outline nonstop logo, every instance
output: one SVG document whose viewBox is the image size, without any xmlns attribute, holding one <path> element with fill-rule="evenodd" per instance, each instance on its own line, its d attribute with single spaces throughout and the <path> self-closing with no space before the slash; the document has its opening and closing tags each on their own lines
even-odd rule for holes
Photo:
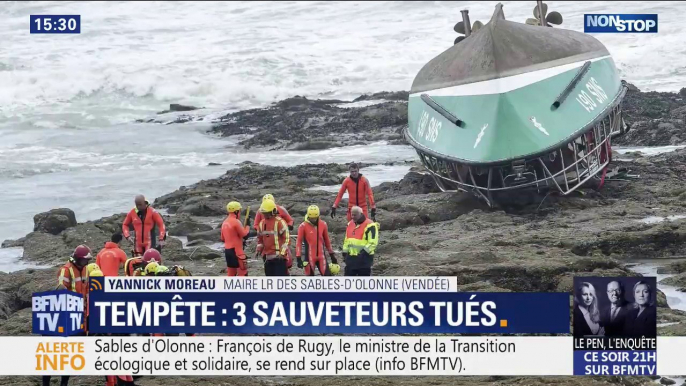
<svg viewBox="0 0 686 386">
<path fill-rule="evenodd" d="M 584 33 L 658 33 L 658 14 L 584 14 Z"/>
<path fill-rule="evenodd" d="M 82 295 L 66 290 L 58 290 L 38 293 L 34 293 L 32 297 L 32 332 L 36 334 L 50 336 L 71 336 L 83 332 L 84 324 L 84 300 Z"/>
</svg>

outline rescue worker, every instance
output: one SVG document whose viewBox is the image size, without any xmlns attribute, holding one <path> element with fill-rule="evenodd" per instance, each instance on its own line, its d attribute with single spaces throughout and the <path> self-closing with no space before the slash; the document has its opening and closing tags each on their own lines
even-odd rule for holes
<svg viewBox="0 0 686 386">
<path fill-rule="evenodd" d="M 87 266 L 92 258 L 90 249 L 84 245 L 78 245 L 75 249 L 67 263 L 60 268 L 58 279 L 58 288 L 62 287 L 73 292 L 83 295 L 85 301 L 89 293 Z M 70 376 L 61 376 L 60 381 L 60 386 L 67 386 L 69 382 Z M 42 376 L 42 386 L 50 386 L 51 376 Z M 86 335 L 85 332 L 77 335 Z M 83 316 L 87 316 L 86 311 Z"/>
<path fill-rule="evenodd" d="M 162 258 L 161 254 L 158 250 L 154 249 L 148 249 L 143 255 L 142 259 L 145 264 L 149 264 L 149 263 L 154 261 L 160 264 L 162 263 Z"/>
<path fill-rule="evenodd" d="M 288 227 L 285 220 L 280 217 L 275 203 L 271 200 L 264 200 L 259 209 L 263 216 L 257 227 L 257 234 L 258 244 L 255 253 L 263 259 L 266 276 L 288 276 L 287 259 L 288 249 L 290 242 L 290 235 Z"/>
<path fill-rule="evenodd" d="M 122 225 L 122 231 L 125 238 L 134 245 L 133 255 L 141 255 L 147 250 L 151 248 L 161 249 L 165 242 L 166 236 L 166 231 L 164 222 L 161 215 L 155 209 L 151 207 L 142 194 L 135 197 L 135 206 L 128 214 Z M 130 234 L 129 228 L 132 224 L 135 232 L 135 242 Z M 155 229 L 157 229 L 158 236 L 157 243 L 153 242 L 156 238 Z"/>
<path fill-rule="evenodd" d="M 279 215 L 286 223 L 288 225 L 289 231 L 293 231 L 294 227 L 294 221 L 292 217 L 286 209 L 282 206 L 276 205 L 277 210 Z M 292 255 L 290 246 L 287 251 L 287 270 L 290 270 L 292 267 Z M 263 220 L 263 215 L 259 211 L 256 213 L 254 227 L 257 232 L 258 223 Z M 262 203 L 266 200 L 270 200 L 276 203 L 274 198 L 272 194 L 265 194 L 262 199 Z"/>
<path fill-rule="evenodd" d="M 141 276 L 145 275 L 145 269 L 151 262 L 162 263 L 162 257 L 159 251 L 155 249 L 149 249 L 142 255 L 144 256 L 130 258 L 125 262 L 124 266 L 125 276 Z"/>
<path fill-rule="evenodd" d="M 294 221 L 292 217 L 286 209 L 282 206 L 276 205 L 277 210 L 280 217 L 285 221 L 288 226 L 291 232 L 294 228 Z M 263 219 L 263 215 L 258 211 L 255 217 L 255 221 L 254 228 L 257 230 L 258 223 Z M 272 194 L 265 194 L 262 199 L 262 202 L 269 200 L 273 201 L 276 204 L 275 200 Z"/>
<path fill-rule="evenodd" d="M 120 233 L 116 233 L 111 236 L 111 241 L 105 243 L 105 247 L 96 255 L 96 263 L 105 276 L 119 276 L 119 269 L 124 266 L 124 264 L 127 260 L 127 255 L 119 246 L 120 242 L 122 241 L 123 237 Z"/>
<path fill-rule="evenodd" d="M 142 256 L 138 256 L 127 259 L 124 265 L 124 270 L 125 276 L 139 276 L 141 271 L 145 268 L 146 264 Z"/>
<path fill-rule="evenodd" d="M 88 293 L 87 272 L 86 267 L 92 258 L 91 249 L 84 245 L 79 245 L 75 249 L 68 262 L 60 269 L 58 281 L 58 285 L 62 285 L 68 290 L 79 293 L 86 297 Z"/>
<path fill-rule="evenodd" d="M 343 245 L 343 253 L 345 264 L 345 276 L 371 276 L 371 272 L 375 251 L 378 245 L 379 229 L 378 224 L 365 216 L 362 208 L 355 206 L 351 209 L 352 219 L 347 226 L 345 239 Z"/>
<path fill-rule="evenodd" d="M 335 218 L 336 214 L 336 210 L 346 190 L 348 194 L 348 203 L 347 220 L 350 221 L 352 220 L 351 210 L 354 205 L 362 208 L 365 217 L 368 217 L 367 199 L 371 208 L 371 216 L 372 220 L 376 221 L 376 208 L 372 190 L 368 179 L 359 172 L 359 166 L 356 162 L 349 165 L 350 175 L 344 180 L 333 205 L 331 209 L 331 217 Z"/>
<path fill-rule="evenodd" d="M 233 201 L 227 204 L 227 209 L 228 215 L 221 227 L 221 239 L 224 243 L 225 253 L 225 258 L 227 266 L 227 276 L 248 276 L 247 265 L 247 259 L 244 250 L 244 243 L 249 234 L 250 227 L 249 218 L 246 219 L 246 226 L 243 226 L 240 221 L 240 212 L 242 208 L 239 202 Z"/>
<path fill-rule="evenodd" d="M 305 275 L 310 276 L 314 276 L 316 267 L 322 276 L 332 276 L 324 254 L 324 246 L 331 257 L 332 265 L 337 264 L 337 260 L 331 244 L 328 232 L 328 226 L 324 220 L 320 219 L 320 212 L 319 207 L 314 204 L 308 207 L 304 222 L 299 225 L 296 244 L 296 250 L 297 266 L 305 269 Z M 302 260 L 302 249 L 304 243 L 305 253 L 305 261 Z"/>
</svg>

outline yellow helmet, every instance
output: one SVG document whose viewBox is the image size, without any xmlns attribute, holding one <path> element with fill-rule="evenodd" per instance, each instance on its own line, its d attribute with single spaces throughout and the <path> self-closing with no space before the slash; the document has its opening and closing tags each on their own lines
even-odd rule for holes
<svg viewBox="0 0 686 386">
<path fill-rule="evenodd" d="M 154 275 L 159 265 L 156 261 L 151 261 L 153 262 L 148 263 L 145 268 L 145 275 Z"/>
<path fill-rule="evenodd" d="M 263 202 L 267 200 L 275 201 L 275 200 L 272 194 L 265 194 L 262 199 Z"/>
<path fill-rule="evenodd" d="M 95 269 L 89 273 L 89 277 L 102 277 L 104 276 L 103 272 L 99 269 Z"/>
<path fill-rule="evenodd" d="M 100 271 L 100 267 L 95 263 L 91 263 L 86 266 L 88 276 L 89 274 L 90 276 L 92 272 L 96 270 Z"/>
<path fill-rule="evenodd" d="M 315 218 L 320 216 L 320 211 L 318 206 L 316 205 L 312 205 L 308 207 L 307 212 L 307 218 Z"/>
<path fill-rule="evenodd" d="M 259 210 L 263 213 L 271 213 L 275 211 L 276 209 L 276 205 L 274 201 L 272 200 L 263 200 Z"/>
<path fill-rule="evenodd" d="M 329 271 L 330 271 L 332 275 L 338 275 L 340 271 L 340 266 L 339 264 L 329 263 Z"/>
<path fill-rule="evenodd" d="M 159 275 L 160 274 L 169 272 L 169 268 L 165 266 L 159 265 L 158 265 L 155 270 L 155 275 Z"/>
<path fill-rule="evenodd" d="M 243 208 L 242 207 L 240 203 L 236 201 L 231 201 L 233 202 L 228 203 L 226 209 L 227 207 L 227 212 L 232 213 L 239 211 Z"/>
</svg>

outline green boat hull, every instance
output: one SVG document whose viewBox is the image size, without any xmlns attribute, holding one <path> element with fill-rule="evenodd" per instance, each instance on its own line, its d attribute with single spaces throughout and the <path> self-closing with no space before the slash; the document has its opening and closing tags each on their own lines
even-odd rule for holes
<svg viewBox="0 0 686 386">
<path fill-rule="evenodd" d="M 612 58 L 606 56 L 575 63 L 508 77 L 411 94 L 409 100 L 407 138 L 415 148 L 437 157 L 466 164 L 495 164 L 536 156 L 556 149 L 587 131 L 621 101 L 623 87 Z M 572 81 L 586 62 L 590 62 L 590 66 L 570 93 L 557 109 L 552 104 Z M 430 96 L 436 103 L 463 122 L 457 126 L 420 98 L 424 94 Z M 504 92 L 492 92 L 500 89 L 508 90 Z M 549 77 L 546 76 L 556 72 L 562 72 Z"/>
</svg>

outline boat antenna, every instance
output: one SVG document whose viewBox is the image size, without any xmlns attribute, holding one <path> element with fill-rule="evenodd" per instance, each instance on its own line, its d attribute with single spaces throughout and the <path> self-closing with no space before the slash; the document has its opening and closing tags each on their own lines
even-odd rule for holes
<svg viewBox="0 0 686 386">
<path fill-rule="evenodd" d="M 541 27 L 542 26 L 547 26 L 547 21 L 546 23 L 545 15 L 547 11 L 547 5 L 544 6 L 543 1 L 541 0 L 537 0 L 537 7 L 534 12 L 536 17 L 539 19 Z"/>
<path fill-rule="evenodd" d="M 459 36 L 455 39 L 454 44 L 456 44 L 465 39 L 475 32 L 485 26 L 480 20 L 476 20 L 472 26 L 468 13 L 468 10 L 461 10 L 463 20 L 457 23 L 454 28 L 455 32 L 459 34 L 463 34 L 465 36 Z"/>
<path fill-rule="evenodd" d="M 466 10 L 461 10 L 461 12 L 463 20 L 465 32 L 465 36 L 468 37 L 471 35 L 471 24 L 468 13 L 470 11 Z"/>
</svg>

